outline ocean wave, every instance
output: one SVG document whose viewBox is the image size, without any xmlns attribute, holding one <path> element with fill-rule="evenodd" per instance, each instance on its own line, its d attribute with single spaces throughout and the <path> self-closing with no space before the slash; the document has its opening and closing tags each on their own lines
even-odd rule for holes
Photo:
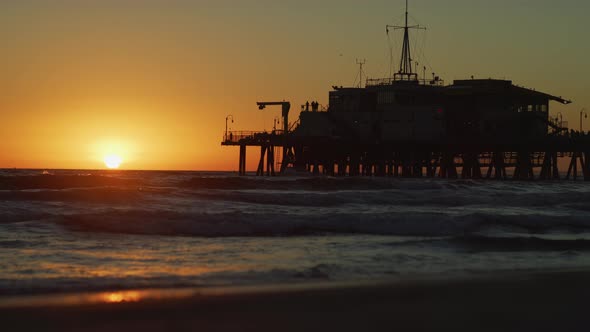
<svg viewBox="0 0 590 332">
<path fill-rule="evenodd" d="M 13 207 L 7 208 L 5 204 L 0 204 L 0 209 L 2 209 L 0 216 L 0 224 L 7 224 L 37 220 L 44 220 L 52 218 L 53 216 L 52 214 L 42 211 L 38 211 L 31 209 L 20 207 Z"/>
<path fill-rule="evenodd" d="M 341 270 L 340 266 L 333 264 L 318 264 L 308 267 L 299 267 L 291 269 L 280 268 L 252 270 L 211 272 L 198 275 L 185 275 L 163 274 L 142 277 L 133 275 L 116 277 L 112 276 L 78 278 L 72 277 L 62 277 L 42 278 L 36 277 L 17 279 L 0 278 L 0 295 L 33 294 L 44 294 L 82 291 L 86 292 L 99 291 L 106 291 L 113 292 L 117 290 L 151 288 L 171 288 L 229 286 L 283 283 L 298 283 L 330 280 Z"/>
<path fill-rule="evenodd" d="M 437 190 L 458 191 L 471 190 L 475 189 L 490 193 L 508 191 L 514 193 L 532 193 L 577 191 L 587 192 L 589 188 L 580 182 L 538 182 L 477 180 L 465 179 L 455 179 L 451 180 L 434 178 L 400 178 L 378 177 L 328 177 L 324 176 L 310 177 L 248 177 L 226 176 L 196 176 L 176 182 L 179 187 L 197 189 L 242 190 L 254 189 L 265 190 L 281 190 L 285 191 L 294 190 L 327 191 L 366 190 L 387 190 L 392 189 L 410 191 Z"/>
<path fill-rule="evenodd" d="M 466 236 L 456 237 L 449 240 L 440 240 L 445 242 L 449 242 L 455 246 L 471 252 L 493 251 L 497 252 L 526 251 L 564 251 L 568 252 L 579 251 L 590 251 L 590 240 L 577 238 L 567 239 L 557 239 L 543 238 L 535 236 L 513 236 L 507 237 L 501 236 L 497 237 L 472 235 L 473 236 Z"/>
<path fill-rule="evenodd" d="M 44 189 L 10 190 L 0 190 L 0 201 L 45 201 L 50 202 L 54 201 L 65 202 L 79 202 L 109 204 L 126 203 L 136 202 L 150 197 L 147 195 L 163 194 L 167 195 L 171 192 L 164 188 L 136 187 L 132 186 L 118 187 L 109 187 L 66 188 L 68 189 Z"/>
<path fill-rule="evenodd" d="M 57 189 L 40 189 L 0 190 L 0 202 L 23 202 L 21 201 L 88 203 L 96 204 L 125 205 L 133 204 L 137 206 L 148 201 L 174 207 L 181 205 L 181 209 L 191 205 L 198 205 L 204 202 L 214 202 L 220 205 L 226 204 L 230 207 L 240 203 L 247 209 L 247 205 L 274 207 L 322 207 L 329 208 L 340 207 L 345 208 L 355 206 L 376 207 L 393 206 L 443 208 L 468 207 L 480 206 L 492 209 L 541 207 L 558 211 L 575 211 L 583 213 L 590 211 L 587 203 L 590 199 L 590 192 L 578 192 L 546 191 L 542 193 L 536 192 L 513 192 L 507 191 L 489 192 L 479 187 L 460 190 L 449 189 L 413 190 L 399 189 L 322 191 L 318 190 L 282 190 L 238 189 L 232 190 L 210 189 L 195 189 L 171 187 L 159 187 L 127 185 Z"/>
<path fill-rule="evenodd" d="M 545 207 L 552 206 L 584 211 L 590 211 L 587 203 L 590 199 L 590 192 L 580 192 L 573 194 L 565 194 L 561 192 L 546 192 L 542 194 L 535 192 L 513 193 L 509 192 L 491 193 L 478 190 L 462 190 L 458 191 L 442 190 L 420 190 L 388 189 L 386 190 L 348 190 L 336 191 L 274 190 L 197 190 L 180 192 L 176 194 L 199 199 L 215 201 L 237 202 L 268 205 L 293 206 L 329 207 L 338 206 L 349 206 L 352 204 L 383 205 L 420 206 L 453 207 L 478 205 L 500 207 Z"/>
<path fill-rule="evenodd" d="M 10 249 L 15 248 L 22 248 L 27 246 L 31 244 L 30 243 L 26 241 L 20 240 L 0 240 L 0 248 Z"/>
<path fill-rule="evenodd" d="M 459 188 L 463 185 L 473 185 L 478 182 L 458 180 L 458 183 L 453 183 L 431 179 L 412 180 L 404 179 L 372 178 L 348 177 L 339 178 L 333 177 L 277 178 L 251 177 L 194 177 L 182 182 L 178 185 L 185 188 L 202 189 L 245 190 L 249 189 L 272 190 L 310 190 L 331 191 L 354 190 L 372 190 L 395 189 L 420 190 L 450 188 Z"/>
<path fill-rule="evenodd" d="M 76 188 L 93 187 L 116 186 L 137 186 L 142 185 L 140 181 L 136 180 L 119 178 L 115 177 L 96 175 L 55 175 L 45 174 L 43 175 L 31 175 L 9 176 L 0 176 L 0 190 L 12 190 L 35 189 L 57 189 Z"/>
<path fill-rule="evenodd" d="M 573 215 L 559 217 L 543 214 L 509 215 L 478 213 L 470 213 L 459 215 L 430 212 L 417 213 L 393 212 L 373 213 L 315 213 L 310 215 L 300 214 L 226 212 L 220 213 L 162 211 L 144 210 L 121 210 L 113 209 L 105 212 L 70 215 L 51 218 L 52 221 L 72 231 L 154 235 L 217 237 L 255 236 L 287 236 L 333 234 L 359 234 L 413 236 L 457 236 L 495 229 L 505 228 L 520 232 L 540 233 L 556 230 L 572 232 L 581 232 L 590 229 L 590 220 L 583 215 L 577 216 Z"/>
</svg>

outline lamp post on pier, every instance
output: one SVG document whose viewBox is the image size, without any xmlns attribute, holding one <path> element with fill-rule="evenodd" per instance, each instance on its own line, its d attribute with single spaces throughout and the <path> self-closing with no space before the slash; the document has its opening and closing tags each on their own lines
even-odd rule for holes
<svg viewBox="0 0 590 332">
<path fill-rule="evenodd" d="M 231 123 L 235 122 L 234 121 L 233 115 L 227 115 L 225 119 L 225 139 L 227 142 L 228 136 L 228 121 L 231 117 Z"/>
</svg>

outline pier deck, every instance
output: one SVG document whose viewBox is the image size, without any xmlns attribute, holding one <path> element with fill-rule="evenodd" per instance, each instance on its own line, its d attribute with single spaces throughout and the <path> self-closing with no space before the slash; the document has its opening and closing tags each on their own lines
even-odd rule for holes
<svg viewBox="0 0 590 332">
<path fill-rule="evenodd" d="M 487 178 L 493 179 L 548 180 L 560 178 L 560 168 L 568 164 L 565 179 L 577 180 L 579 177 L 590 182 L 590 134 L 549 135 L 542 139 L 516 142 L 488 141 L 483 140 L 466 142 L 449 140 L 429 141 L 360 142 L 338 137 L 300 137 L 290 133 L 284 136 L 284 131 L 262 132 L 229 132 L 225 135 L 221 144 L 225 146 L 240 146 L 239 170 L 241 175 L 246 175 L 246 147 L 260 147 L 260 159 L 257 170 L 257 175 L 275 175 L 283 173 L 290 166 L 299 171 L 336 176 L 382 176 L 405 177 L 432 177 L 478 179 Z M 282 150 L 282 159 L 274 159 L 277 149 Z"/>
</svg>

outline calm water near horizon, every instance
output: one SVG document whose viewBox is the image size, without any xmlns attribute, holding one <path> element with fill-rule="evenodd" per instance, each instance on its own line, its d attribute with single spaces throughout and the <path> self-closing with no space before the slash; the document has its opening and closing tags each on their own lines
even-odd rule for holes
<svg viewBox="0 0 590 332">
<path fill-rule="evenodd" d="M 590 186 L 583 182 L 536 182 L 369 178 L 287 177 L 268 178 L 240 177 L 228 172 L 102 171 L 50 171 L 51 175 L 40 176 L 41 170 L 0 170 L 0 294 L 31 294 L 51 292 L 102 290 L 117 288 L 143 288 L 241 285 L 267 285 L 280 283 L 335 282 L 387 280 L 418 275 L 473 274 L 510 270 L 540 270 L 590 267 Z"/>
</svg>

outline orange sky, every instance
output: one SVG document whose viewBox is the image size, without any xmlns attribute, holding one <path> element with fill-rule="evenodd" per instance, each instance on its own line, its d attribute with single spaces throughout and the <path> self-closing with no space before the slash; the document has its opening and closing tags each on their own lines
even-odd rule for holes
<svg viewBox="0 0 590 332">
<path fill-rule="evenodd" d="M 254 4 L 236 0 L 201 1 L 65 0 L 23 0 L 0 4 L 0 37 L 3 41 L 0 64 L 0 167 L 37 168 L 104 168 L 103 157 L 108 153 L 122 154 L 125 169 L 237 170 L 237 150 L 220 146 L 226 115 L 233 114 L 236 120 L 232 128 L 238 130 L 270 129 L 279 109 L 257 110 L 255 102 L 259 100 L 290 100 L 295 106 L 291 119 L 296 120 L 298 106 L 308 100 L 317 100 L 324 105 L 331 85 L 352 85 L 356 75 L 355 58 L 367 58 L 366 70 L 370 77 L 383 77 L 388 71 L 388 40 L 385 34 L 385 24 L 400 23 L 403 1 L 293 1 L 257 0 Z M 507 78 L 518 84 L 573 99 L 572 106 L 553 106 L 553 114 L 560 110 L 573 127 L 578 128 L 578 110 L 590 104 L 587 89 L 590 72 L 587 56 L 590 52 L 585 15 L 590 9 L 588 2 L 569 0 L 558 3 L 546 0 L 489 2 L 460 0 L 445 1 L 413 0 L 412 16 L 430 28 L 427 32 L 414 38 L 418 47 L 414 58 L 428 64 L 447 81 L 468 76 Z M 250 153 L 252 164 L 256 153 Z"/>
</svg>

